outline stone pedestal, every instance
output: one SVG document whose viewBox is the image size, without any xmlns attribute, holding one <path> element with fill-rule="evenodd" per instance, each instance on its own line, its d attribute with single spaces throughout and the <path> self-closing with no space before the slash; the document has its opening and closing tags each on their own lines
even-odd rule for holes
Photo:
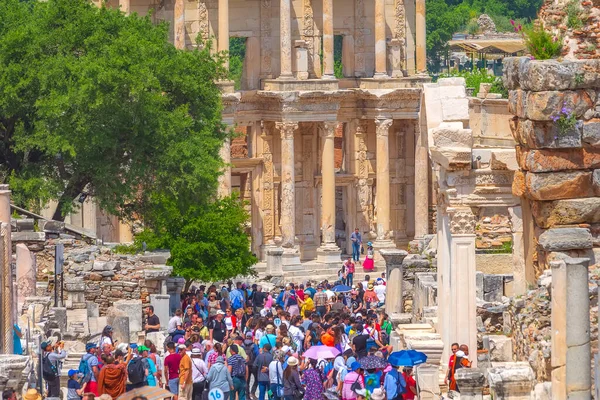
<svg viewBox="0 0 600 400">
<path fill-rule="evenodd" d="M 404 44 L 405 43 L 404 39 L 399 39 L 395 38 L 390 40 L 388 44 L 389 52 L 390 62 L 392 69 L 392 78 L 399 78 L 404 76 L 403 71 L 403 66 Z"/>
<path fill-rule="evenodd" d="M 20 314 L 26 297 L 35 296 L 36 292 L 36 277 L 37 273 L 35 255 L 31 252 L 29 250 L 25 244 L 20 243 L 16 245 L 16 273 L 18 312 Z"/>
<path fill-rule="evenodd" d="M 160 294 L 169 294 L 170 298 L 169 305 L 169 315 L 174 315 L 176 309 L 181 308 L 181 294 L 185 286 L 185 279 L 180 277 L 171 277 L 166 280 L 166 292 Z"/>
<path fill-rule="evenodd" d="M 68 309 L 78 309 L 83 308 L 87 309 L 87 305 L 85 297 L 86 286 L 82 278 L 72 278 L 66 281 L 65 280 L 64 288 L 66 300 L 65 302 Z"/>
<path fill-rule="evenodd" d="M 137 337 L 137 333 L 143 330 L 143 322 L 142 313 L 143 313 L 141 300 L 120 300 L 115 302 L 113 306 L 117 309 L 123 311 L 125 315 L 129 317 L 129 325 L 130 337 Z M 162 319 L 160 320 L 161 326 L 166 326 L 169 320 L 163 321 Z"/>
<path fill-rule="evenodd" d="M 552 375 L 552 397 L 558 399 L 571 398 L 591 399 L 591 368 L 590 363 L 591 353 L 590 344 L 589 295 L 588 272 L 589 258 L 567 258 L 563 260 L 551 262 L 552 274 L 552 313 L 551 317 L 552 333 L 552 351 L 551 355 Z"/>
<path fill-rule="evenodd" d="M 386 264 L 386 270 L 387 282 L 385 307 L 388 314 L 403 312 L 403 272 L 402 263 L 404 259 L 408 254 L 406 251 L 397 249 L 383 249 L 379 252 L 384 259 Z"/>
<path fill-rule="evenodd" d="M 113 340 L 117 340 L 121 343 L 130 343 L 131 339 L 129 327 L 130 323 L 129 321 L 129 317 L 125 316 L 107 316 L 107 324 L 113 327 Z"/>
<path fill-rule="evenodd" d="M 56 325 L 57 329 L 63 333 L 67 331 L 67 307 L 52 307 L 50 310 L 51 318 Z"/>
<path fill-rule="evenodd" d="M 341 265 L 342 262 L 341 257 L 341 250 L 337 245 L 333 244 L 325 244 L 318 248 L 317 249 L 317 262 L 321 263 L 330 264 L 336 264 Z"/>
<path fill-rule="evenodd" d="M 293 68 L 292 66 L 293 73 L 296 79 L 301 80 L 307 80 L 309 76 L 308 67 L 308 54 L 307 45 L 305 40 L 294 40 L 294 47 Z"/>
<path fill-rule="evenodd" d="M 265 249 L 266 255 L 266 263 L 267 265 L 266 270 L 266 274 L 270 276 L 283 276 L 283 263 L 282 258 L 284 251 L 282 248 L 276 247 L 270 247 Z"/>
<path fill-rule="evenodd" d="M 461 400 L 483 400 L 483 388 L 486 382 L 484 371 L 480 369 L 460 369 L 456 371 L 455 376 L 460 392 L 460 396 Z"/>
<path fill-rule="evenodd" d="M 300 252 L 297 246 L 292 248 L 284 248 L 282 256 L 282 265 L 284 271 L 290 271 L 297 270 L 302 268 L 300 257 Z"/>
<path fill-rule="evenodd" d="M 534 387 L 535 376 L 530 366 L 526 363 L 508 363 L 500 367 L 488 369 L 488 380 L 491 393 L 494 399 L 515 400 L 530 400 L 532 391 Z M 553 399 L 566 399 L 567 397 L 553 397 Z"/>
<path fill-rule="evenodd" d="M 154 308 L 154 312 L 159 318 L 161 325 L 161 329 L 166 327 L 169 320 L 171 316 L 169 307 L 171 295 L 155 294 L 150 294 L 150 303 Z"/>
</svg>

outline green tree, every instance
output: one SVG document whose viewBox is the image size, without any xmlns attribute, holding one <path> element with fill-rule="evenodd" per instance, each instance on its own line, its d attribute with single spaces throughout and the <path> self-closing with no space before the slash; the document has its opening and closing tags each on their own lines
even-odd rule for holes
<svg viewBox="0 0 600 400">
<path fill-rule="evenodd" d="M 0 180 L 11 184 L 16 204 L 35 209 L 50 199 L 57 199 L 60 204 L 53 218 L 60 219 L 71 209 L 74 199 L 81 193 L 92 195 L 103 209 L 123 217 L 132 216 L 144 219 L 161 199 L 168 198 L 174 207 L 184 212 L 190 204 L 206 204 L 216 192 L 218 172 L 223 165 L 218 152 L 227 134 L 221 122 L 220 92 L 214 82 L 225 75 L 221 61 L 210 56 L 209 50 L 179 51 L 169 44 L 167 25 L 156 25 L 147 17 L 125 16 L 117 10 L 99 8 L 84 0 L 55 0 L 28 2 L 4 0 L 0 2 Z"/>
<path fill-rule="evenodd" d="M 229 197 L 217 200 L 202 206 L 193 206 L 183 214 L 166 199 L 163 205 L 161 216 L 155 219 L 158 224 L 136 237 L 136 247 L 141 248 L 142 242 L 146 242 L 149 249 L 162 248 L 169 248 L 172 253 L 168 263 L 173 266 L 173 273 L 186 279 L 185 292 L 193 281 L 210 282 L 229 279 L 241 275 L 250 275 L 254 273 L 251 267 L 258 261 L 250 250 L 250 239 L 245 231 L 250 217 L 235 194 Z"/>
</svg>

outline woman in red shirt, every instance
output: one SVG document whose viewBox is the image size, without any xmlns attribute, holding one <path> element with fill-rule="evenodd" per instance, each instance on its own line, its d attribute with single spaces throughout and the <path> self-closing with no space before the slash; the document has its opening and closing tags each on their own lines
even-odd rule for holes
<svg viewBox="0 0 600 400">
<path fill-rule="evenodd" d="M 416 386 L 416 382 L 412 375 L 412 367 L 404 367 L 402 374 L 406 383 L 406 392 L 402 394 L 404 400 L 414 400 L 417 393 Z"/>
</svg>

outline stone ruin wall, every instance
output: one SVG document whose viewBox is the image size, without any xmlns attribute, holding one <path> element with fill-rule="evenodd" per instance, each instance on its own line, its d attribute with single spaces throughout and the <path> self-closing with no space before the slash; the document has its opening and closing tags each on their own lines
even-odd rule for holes
<svg viewBox="0 0 600 400">
<path fill-rule="evenodd" d="M 560 323 L 567 321 L 568 326 L 578 325 L 578 329 L 590 329 L 582 320 L 572 321 L 575 304 L 585 304 L 589 301 L 592 355 L 598 351 L 597 309 L 597 285 L 600 248 L 600 61 L 594 60 L 561 61 L 551 60 L 539 61 L 523 57 L 504 60 L 504 82 L 509 91 L 509 110 L 515 115 L 511 122 L 511 129 L 517 143 L 516 152 L 519 169 L 515 174 L 513 192 L 531 212 L 524 212 L 525 242 L 531 253 L 526 259 L 527 267 L 538 279 L 538 287 L 513 300 L 504 317 L 504 328 L 511 331 L 517 360 L 528 360 L 532 366 L 539 381 L 548 381 L 554 372 L 559 385 L 552 390 L 564 390 L 564 371 L 575 367 L 561 360 L 561 354 L 567 354 L 567 360 L 582 359 L 576 355 L 588 343 L 574 345 L 573 330 L 562 331 Z M 585 285 L 575 274 L 583 267 L 588 273 L 589 296 L 582 295 L 580 290 L 552 293 L 553 286 Z M 560 128 L 555 120 L 563 107 L 573 114 L 577 122 Z M 567 272 L 566 278 L 552 279 L 552 274 Z M 551 312 L 553 302 L 558 308 L 556 317 Z M 557 328 L 551 328 L 555 317 L 557 322 Z M 567 381 L 576 375 L 567 375 Z"/>
</svg>

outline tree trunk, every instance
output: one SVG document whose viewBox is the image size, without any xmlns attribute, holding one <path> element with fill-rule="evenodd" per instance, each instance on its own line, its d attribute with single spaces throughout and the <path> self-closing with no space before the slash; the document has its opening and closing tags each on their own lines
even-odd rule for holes
<svg viewBox="0 0 600 400">
<path fill-rule="evenodd" d="M 193 282 L 194 281 L 190 279 L 186 279 L 185 285 L 184 286 L 183 293 L 188 293 L 191 286 Z"/>
<path fill-rule="evenodd" d="M 64 206 L 71 203 L 75 201 L 75 197 L 79 195 L 83 190 L 88 182 L 80 181 L 73 183 L 69 183 L 65 189 L 65 190 L 58 200 L 57 207 L 52 217 L 53 220 L 60 221 L 64 221 L 66 215 L 63 215 L 62 210 Z"/>
</svg>

